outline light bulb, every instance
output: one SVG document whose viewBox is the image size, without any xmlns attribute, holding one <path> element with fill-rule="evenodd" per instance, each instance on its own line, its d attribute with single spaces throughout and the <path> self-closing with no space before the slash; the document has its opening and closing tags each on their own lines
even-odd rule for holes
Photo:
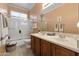
<svg viewBox="0 0 79 59">
<path fill-rule="evenodd" d="M 79 28 L 79 21 L 77 24 L 77 28 Z"/>
</svg>

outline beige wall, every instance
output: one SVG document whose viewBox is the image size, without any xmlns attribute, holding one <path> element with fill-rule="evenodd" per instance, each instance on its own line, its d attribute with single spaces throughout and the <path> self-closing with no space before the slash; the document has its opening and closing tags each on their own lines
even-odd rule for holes
<svg viewBox="0 0 79 59">
<path fill-rule="evenodd" d="M 8 15 L 8 7 L 6 3 L 0 3 L 0 8 L 5 9 L 7 11 L 6 15 Z"/>
<path fill-rule="evenodd" d="M 54 31 L 54 26 L 57 20 L 58 15 L 59 16 L 62 16 L 62 18 L 64 25 L 64 32 L 69 33 L 78 33 L 78 27 L 77 29 L 76 24 L 78 20 L 78 4 L 72 4 L 74 3 L 70 4 L 65 4 L 62 6 L 58 8 L 53 11 L 51 11 L 45 14 L 45 18 L 47 22 L 47 30 L 50 31 Z"/>
<path fill-rule="evenodd" d="M 7 8 L 7 4 L 5 3 L 0 3 L 0 8 L 8 9 Z"/>
<path fill-rule="evenodd" d="M 76 26 L 76 22 L 77 23 L 79 18 L 78 17 L 78 4 L 72 4 L 74 3 L 70 4 L 64 4 L 64 5 L 60 7 L 45 14 L 45 18 L 47 22 L 47 30 L 49 31 L 53 31 L 54 30 L 54 26 L 56 22 L 58 16 L 62 16 L 62 18 L 64 25 L 64 32 L 69 33 L 78 33 L 79 30 Z M 21 8 L 11 7 L 6 5 L 8 4 L 0 3 L 0 8 L 4 8 L 7 9 L 9 15 L 10 11 L 11 10 L 18 11 L 24 13 L 29 13 L 29 15 L 32 15 L 37 16 L 37 20 L 41 19 L 40 18 L 40 13 L 42 8 L 42 4 L 40 3 L 36 4 L 32 10 L 30 10 Z M 39 28 L 38 30 L 39 26 L 38 28 L 34 29 L 34 32 L 38 32 Z M 39 23 L 39 22 L 38 21 L 38 23 Z"/>
</svg>

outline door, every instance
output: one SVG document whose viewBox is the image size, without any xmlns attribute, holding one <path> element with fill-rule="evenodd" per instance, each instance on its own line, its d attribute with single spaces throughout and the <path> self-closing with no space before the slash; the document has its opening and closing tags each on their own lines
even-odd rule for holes
<svg viewBox="0 0 79 59">
<path fill-rule="evenodd" d="M 41 55 L 40 51 L 41 53 L 41 45 L 40 41 L 41 43 L 41 39 L 35 37 L 35 55 L 40 56 Z"/>
<path fill-rule="evenodd" d="M 51 56 L 55 56 L 55 44 L 51 43 Z"/>
<path fill-rule="evenodd" d="M 33 36 L 31 36 L 31 48 L 33 53 L 35 54 L 35 37 Z"/>
<path fill-rule="evenodd" d="M 50 43 L 44 40 L 41 40 L 41 55 L 44 56 L 50 56 Z"/>
</svg>

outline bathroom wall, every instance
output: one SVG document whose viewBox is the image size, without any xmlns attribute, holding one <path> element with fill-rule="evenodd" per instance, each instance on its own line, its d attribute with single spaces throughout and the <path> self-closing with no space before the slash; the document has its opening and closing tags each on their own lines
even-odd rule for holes
<svg viewBox="0 0 79 59">
<path fill-rule="evenodd" d="M 56 22 L 57 22 L 57 17 L 60 17 L 61 15 L 62 19 L 61 19 L 64 24 L 64 32 L 67 33 L 74 33 L 78 34 L 79 32 L 79 30 L 76 25 L 78 21 L 78 3 L 66 3 L 56 9 L 55 10 L 51 10 L 51 11 L 45 14 L 44 15 L 45 20 L 46 18 L 47 24 L 47 31 L 54 31 L 54 27 Z M 33 30 L 33 32 L 38 32 L 39 30 L 39 25 L 40 15 L 42 8 L 42 4 L 40 3 L 36 4 L 35 6 L 30 13 L 30 15 L 37 16 L 37 17 L 38 22 L 37 23 L 38 27 Z"/>
<path fill-rule="evenodd" d="M 17 7 L 9 6 L 8 4 L 5 3 L 0 3 L 0 11 L 2 12 L 1 10 L 5 10 L 6 11 L 6 16 L 10 16 L 10 11 L 17 11 L 17 12 L 21 12 L 27 14 L 28 13 L 28 10 L 23 8 L 17 8 Z M 8 32 L 8 27 L 7 28 L 3 28 L 3 30 L 2 31 L 0 30 L 0 36 L 1 36 L 1 32 L 2 32 L 2 38 L 4 38 L 10 31 Z M 8 22 L 10 24 L 10 20 L 12 20 L 12 19 L 8 19 L 9 22 Z M 1 28 L 0 28 L 1 29 Z M 1 37 L 0 37 L 1 38 Z"/>
<path fill-rule="evenodd" d="M 61 16 L 63 18 L 61 19 L 64 24 L 64 32 L 67 33 L 79 33 L 79 30 L 76 25 L 78 21 L 78 4 L 76 3 L 67 3 L 65 4 L 60 7 L 45 14 L 44 16 L 47 22 L 47 31 L 54 31 L 54 26 L 57 21 L 57 17 Z"/>
<path fill-rule="evenodd" d="M 0 16 L 0 40 L 1 38 L 5 39 L 6 36 L 7 38 L 8 32 L 8 27 L 5 27 L 4 29 L 3 25 L 3 21 L 2 21 L 4 17 L 4 15 L 3 17 L 1 13 Z M 7 11 L 7 4 L 5 4 L 1 3 L 0 6 L 0 12 L 3 12 L 6 16 L 8 14 Z M 2 29 L 2 30 L 1 31 L 1 29 Z"/>
<path fill-rule="evenodd" d="M 62 21 L 64 24 L 64 32 L 67 33 L 79 33 L 79 30 L 76 25 L 78 21 L 78 3 L 67 3 L 58 8 L 54 10 L 52 10 L 44 15 L 47 22 L 47 31 L 54 31 L 54 26 L 57 20 L 57 17 L 61 16 L 62 17 Z M 32 10 L 26 10 L 22 8 L 18 8 L 9 6 L 8 5 L 4 3 L 0 3 L 0 8 L 3 8 L 7 9 L 8 13 L 8 16 L 10 14 L 10 10 L 19 11 L 19 12 L 28 13 L 30 15 L 38 17 L 37 18 L 37 25 L 38 27 L 36 28 L 34 28 L 33 32 L 38 32 L 39 30 L 39 26 L 40 13 L 42 9 L 42 4 L 40 3 L 36 3 L 36 4 Z"/>
<path fill-rule="evenodd" d="M 38 25 L 38 21 L 39 22 L 38 20 L 41 18 L 39 16 L 42 8 L 42 4 L 40 3 L 36 3 L 33 9 L 32 7 L 32 10 L 24 9 L 25 8 L 20 8 L 13 6 L 9 6 L 8 4 L 4 3 L 0 3 L 0 8 L 6 9 L 7 11 L 7 16 L 10 16 L 10 11 L 15 11 L 24 13 L 28 14 L 28 18 L 30 15 L 38 17 L 37 18 L 37 28 L 35 28 L 34 27 L 33 32 L 38 32 L 38 27 L 39 29 Z"/>
<path fill-rule="evenodd" d="M 6 16 L 8 13 L 8 5 L 5 3 L 0 3 L 0 9 L 4 9 L 6 12 Z"/>
<path fill-rule="evenodd" d="M 36 3 L 32 10 L 29 12 L 29 15 L 34 16 L 38 19 L 36 19 L 37 27 L 35 28 L 33 28 L 33 32 L 38 32 L 39 30 L 39 25 L 40 15 L 42 8 L 42 3 Z"/>
<path fill-rule="evenodd" d="M 5 3 L 0 3 L 0 8 L 8 9 L 7 8 L 7 4 Z"/>
<path fill-rule="evenodd" d="M 5 3 L 0 3 L 0 8 L 8 9 L 7 8 L 7 4 Z"/>
</svg>

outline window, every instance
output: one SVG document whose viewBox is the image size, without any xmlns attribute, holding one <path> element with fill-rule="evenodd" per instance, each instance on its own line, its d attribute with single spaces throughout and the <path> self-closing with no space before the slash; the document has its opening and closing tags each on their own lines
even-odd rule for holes
<svg viewBox="0 0 79 59">
<path fill-rule="evenodd" d="M 54 3 L 43 3 L 42 8 L 44 9 L 48 7 Z"/>
<path fill-rule="evenodd" d="M 11 11 L 11 17 L 24 18 L 22 19 L 27 20 L 27 14 L 22 13 L 13 11 Z"/>
</svg>

